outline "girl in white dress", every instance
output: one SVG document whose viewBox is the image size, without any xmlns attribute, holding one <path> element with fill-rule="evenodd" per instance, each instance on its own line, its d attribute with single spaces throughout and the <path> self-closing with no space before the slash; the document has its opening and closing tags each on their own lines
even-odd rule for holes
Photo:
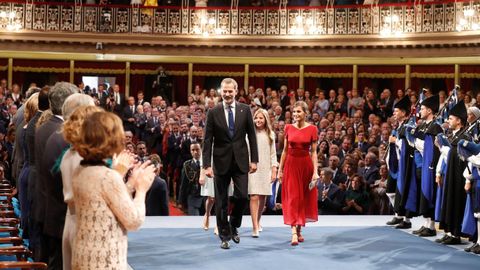
<svg viewBox="0 0 480 270">
<path fill-rule="evenodd" d="M 253 226 L 252 236 L 255 238 L 259 237 L 260 223 L 261 216 L 265 206 L 266 196 L 271 195 L 271 183 L 275 181 L 277 173 L 278 164 L 277 159 L 275 143 L 275 135 L 272 129 L 267 111 L 263 109 L 259 109 L 254 114 L 254 121 L 256 128 L 256 132 L 258 148 L 259 161 L 257 165 L 257 170 L 254 174 L 249 174 L 248 191 L 250 198 L 250 210 Z"/>
<path fill-rule="evenodd" d="M 215 202 L 215 196 L 214 181 L 213 177 L 206 176 L 205 171 L 202 166 L 201 170 L 199 180 L 201 187 L 201 196 L 207 197 L 205 203 L 205 212 L 203 224 L 203 228 L 206 232 L 209 228 L 209 224 L 210 214 Z M 229 196 L 233 196 L 233 184 L 231 181 L 229 188 Z M 219 228 L 215 227 L 214 232 L 218 236 L 218 229 Z M 200 163 L 202 163 L 202 158 L 200 158 Z M 211 163 L 213 165 L 213 158 Z"/>
</svg>

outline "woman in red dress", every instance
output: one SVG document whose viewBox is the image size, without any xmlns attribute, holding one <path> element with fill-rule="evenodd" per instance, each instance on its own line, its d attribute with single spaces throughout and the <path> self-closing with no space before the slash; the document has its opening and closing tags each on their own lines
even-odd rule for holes
<svg viewBox="0 0 480 270">
<path fill-rule="evenodd" d="M 308 110 L 308 105 L 302 101 L 297 101 L 293 108 L 293 119 L 296 123 L 285 126 L 285 141 L 280 163 L 280 167 L 278 177 L 282 182 L 282 203 L 284 223 L 291 226 L 292 232 L 291 245 L 297 245 L 305 240 L 301 234 L 301 228 L 307 222 L 313 222 L 318 220 L 317 191 L 316 185 L 318 177 L 317 164 L 317 127 L 309 124 L 305 121 Z"/>
</svg>

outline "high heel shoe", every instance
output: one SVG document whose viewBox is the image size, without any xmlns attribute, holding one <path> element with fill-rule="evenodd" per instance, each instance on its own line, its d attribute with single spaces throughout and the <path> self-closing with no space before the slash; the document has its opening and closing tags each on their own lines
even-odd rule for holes
<svg viewBox="0 0 480 270">
<path fill-rule="evenodd" d="M 297 233 L 292 233 L 292 237 L 291 244 L 293 246 L 297 246 L 298 244 L 298 238 Z"/>
<path fill-rule="evenodd" d="M 259 231 L 257 231 L 253 230 L 252 235 L 253 238 L 259 238 Z"/>
<path fill-rule="evenodd" d="M 300 242 L 300 243 L 305 241 L 304 237 L 301 235 L 301 227 L 299 226 L 296 227 L 298 238 L 298 242 Z"/>
<path fill-rule="evenodd" d="M 214 234 L 218 236 L 219 232 L 218 231 L 218 227 L 215 227 L 214 232 Z"/>
<path fill-rule="evenodd" d="M 209 228 L 209 220 L 206 215 L 205 217 L 204 215 L 203 228 L 206 232 Z"/>
</svg>

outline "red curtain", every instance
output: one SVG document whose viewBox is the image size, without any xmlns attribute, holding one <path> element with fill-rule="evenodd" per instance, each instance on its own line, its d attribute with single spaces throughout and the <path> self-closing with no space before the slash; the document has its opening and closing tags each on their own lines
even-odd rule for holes
<svg viewBox="0 0 480 270">
<path fill-rule="evenodd" d="M 265 87 L 265 78 L 263 77 L 249 77 L 249 84 L 250 86 L 254 86 L 256 88 L 260 88 L 264 89 Z"/>
<path fill-rule="evenodd" d="M 188 76 L 175 76 L 174 82 L 175 96 L 175 101 L 179 102 L 179 104 L 183 105 L 187 104 L 188 86 Z"/>
<path fill-rule="evenodd" d="M 359 66 L 358 67 L 358 73 L 384 73 L 388 74 L 395 73 L 400 73 L 404 74 L 405 72 L 405 66 L 401 65 L 361 65 Z"/>
<path fill-rule="evenodd" d="M 205 77 L 203 76 L 193 76 L 193 82 L 192 89 L 197 85 L 199 85 L 202 90 L 204 87 L 204 85 Z M 187 83 L 188 85 L 188 82 Z"/>
<path fill-rule="evenodd" d="M 287 84 L 289 90 L 290 89 L 294 89 L 294 90 L 298 89 L 299 85 L 299 78 L 297 77 L 289 77 L 287 78 L 288 86 Z"/>
<path fill-rule="evenodd" d="M 304 88 L 312 93 L 314 93 L 315 90 L 318 86 L 318 80 L 317 78 L 309 77 L 305 77 L 304 80 Z"/>
<path fill-rule="evenodd" d="M 412 65 L 411 68 L 411 72 L 414 73 L 454 73 L 455 71 L 455 66 L 453 65 Z"/>
<path fill-rule="evenodd" d="M 473 91 L 473 85 L 474 79 L 472 78 L 461 78 L 460 84 L 461 88 L 465 90 L 466 91 Z M 471 97 L 474 98 L 476 97 Z"/>
</svg>

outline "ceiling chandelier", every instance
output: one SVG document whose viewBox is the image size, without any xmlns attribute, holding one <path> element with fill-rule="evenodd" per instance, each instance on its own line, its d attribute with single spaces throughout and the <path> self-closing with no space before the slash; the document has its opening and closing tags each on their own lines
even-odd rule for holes
<svg viewBox="0 0 480 270">
<path fill-rule="evenodd" d="M 9 31 L 18 31 L 22 29 L 22 25 L 16 19 L 15 21 L 16 16 L 16 12 L 14 11 L 7 12 L 5 11 L 1 11 L 0 14 L 0 25 L 4 25 L 6 30 Z"/>
</svg>

